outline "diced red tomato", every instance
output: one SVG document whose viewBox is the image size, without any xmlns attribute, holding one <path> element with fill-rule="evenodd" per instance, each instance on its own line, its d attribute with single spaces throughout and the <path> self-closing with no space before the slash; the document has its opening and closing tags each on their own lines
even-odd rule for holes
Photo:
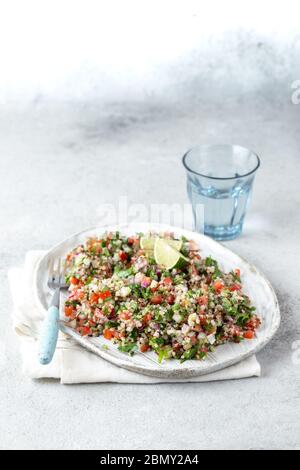
<svg viewBox="0 0 300 470">
<path fill-rule="evenodd" d="M 85 336 L 90 334 L 91 332 L 90 328 L 86 326 L 81 326 L 77 328 L 77 331 L 81 334 L 79 335 Z"/>
<path fill-rule="evenodd" d="M 241 273 L 239 268 L 238 268 L 234 270 L 234 272 L 236 275 L 236 276 L 240 277 L 240 273 Z"/>
<path fill-rule="evenodd" d="M 163 281 L 164 284 L 167 285 L 171 285 L 173 282 L 171 278 L 170 277 L 166 277 Z"/>
<path fill-rule="evenodd" d="M 257 329 L 260 325 L 261 322 L 259 318 L 255 317 L 254 317 L 247 321 L 246 326 L 248 329 L 253 330 Z"/>
<path fill-rule="evenodd" d="M 234 284 L 228 288 L 230 289 L 228 290 L 232 291 L 236 291 L 241 290 L 241 286 L 238 284 Z"/>
<path fill-rule="evenodd" d="M 108 289 L 107 291 L 102 292 L 98 294 L 100 299 L 104 300 L 110 297 L 111 297 L 111 293 Z"/>
<path fill-rule="evenodd" d="M 202 325 L 206 325 L 207 323 L 207 318 L 205 316 L 201 315 L 200 316 L 200 324 Z"/>
<path fill-rule="evenodd" d="M 71 277 L 70 279 L 70 283 L 74 285 L 78 285 L 79 281 L 80 280 L 75 277 Z"/>
<path fill-rule="evenodd" d="M 133 245 L 135 240 L 133 239 L 135 238 L 130 237 L 127 239 L 127 243 L 130 245 Z"/>
<path fill-rule="evenodd" d="M 110 329 L 104 329 L 103 334 L 103 335 L 106 339 L 111 340 L 115 335 L 115 330 L 112 328 L 108 328 Z"/>
<path fill-rule="evenodd" d="M 65 306 L 65 315 L 68 317 L 72 316 L 74 309 L 74 307 L 72 306 Z"/>
<path fill-rule="evenodd" d="M 253 339 L 254 337 L 254 332 L 251 330 L 247 330 L 249 331 L 244 332 L 243 336 L 245 337 L 243 338 L 249 339 Z"/>
<path fill-rule="evenodd" d="M 72 260 L 74 256 L 74 253 L 69 253 L 66 257 L 66 261 L 68 261 L 68 262 Z"/>
<path fill-rule="evenodd" d="M 201 296 L 197 299 L 197 303 L 201 305 L 207 305 L 208 303 L 208 297 L 207 295 L 203 295 Z"/>
<path fill-rule="evenodd" d="M 157 294 L 155 295 L 153 295 L 150 299 L 150 303 L 156 305 L 158 305 L 162 303 L 163 299 L 163 297 L 161 295 Z"/>
<path fill-rule="evenodd" d="M 143 323 L 147 325 L 152 319 L 152 315 L 150 313 L 146 314 L 143 318 Z"/>
<path fill-rule="evenodd" d="M 119 254 L 119 259 L 124 262 L 125 261 L 127 260 L 127 255 L 124 251 L 120 251 Z"/>
<path fill-rule="evenodd" d="M 148 344 L 142 344 L 140 347 L 140 351 L 143 352 L 147 352 L 149 349 L 150 348 Z"/>
<path fill-rule="evenodd" d="M 99 294 L 97 293 L 92 293 L 90 296 L 90 302 L 94 304 L 97 304 L 99 299 Z"/>
<path fill-rule="evenodd" d="M 220 293 L 224 287 L 224 285 L 221 281 L 217 281 L 213 284 L 215 285 L 213 286 L 216 293 Z"/>
</svg>

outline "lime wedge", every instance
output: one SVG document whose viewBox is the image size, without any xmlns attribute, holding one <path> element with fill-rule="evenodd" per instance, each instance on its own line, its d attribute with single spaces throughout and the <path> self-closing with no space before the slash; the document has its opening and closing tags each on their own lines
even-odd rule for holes
<svg viewBox="0 0 300 470">
<path fill-rule="evenodd" d="M 140 245 L 143 250 L 149 251 L 154 249 L 155 239 L 156 238 L 153 238 L 141 237 L 140 241 Z"/>
<path fill-rule="evenodd" d="M 154 257 L 157 264 L 162 265 L 167 269 L 180 268 L 184 266 L 189 260 L 184 256 L 176 249 L 169 244 L 167 240 L 159 238 L 155 239 L 154 252 Z"/>
<path fill-rule="evenodd" d="M 140 240 L 140 245 L 143 250 L 149 251 L 154 250 L 154 246 L 156 241 L 159 237 L 142 237 Z M 176 250 L 179 251 L 181 250 L 183 244 L 182 240 L 165 239 L 161 239 L 163 240 L 170 246 Z"/>
</svg>

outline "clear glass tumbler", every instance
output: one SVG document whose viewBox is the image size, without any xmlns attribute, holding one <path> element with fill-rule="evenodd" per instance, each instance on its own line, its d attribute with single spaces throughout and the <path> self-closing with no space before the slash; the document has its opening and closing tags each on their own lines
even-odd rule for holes
<svg viewBox="0 0 300 470">
<path fill-rule="evenodd" d="M 259 157 L 251 151 L 238 145 L 201 145 L 188 151 L 183 157 L 183 164 L 187 173 L 187 189 L 190 201 L 192 205 L 195 222 L 195 229 L 199 230 L 203 225 L 203 220 L 199 220 L 200 215 L 203 215 L 203 211 L 199 210 L 200 205 L 204 206 L 204 233 L 217 240 L 228 240 L 233 239 L 241 233 L 256 171 L 260 165 Z"/>
</svg>

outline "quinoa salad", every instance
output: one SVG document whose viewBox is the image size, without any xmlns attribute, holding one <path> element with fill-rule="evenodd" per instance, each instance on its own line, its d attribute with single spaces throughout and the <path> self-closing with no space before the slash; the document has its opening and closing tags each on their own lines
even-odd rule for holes
<svg viewBox="0 0 300 470">
<path fill-rule="evenodd" d="M 64 309 L 66 323 L 83 336 L 104 337 L 117 345 L 119 350 L 128 354 L 133 354 L 138 351 L 142 353 L 152 350 L 157 354 L 159 363 L 165 359 L 175 358 L 182 362 L 189 359 L 202 360 L 219 345 L 230 342 L 237 342 L 252 340 L 261 323 L 249 298 L 243 291 L 238 267 L 227 273 L 223 272 L 214 258 L 201 256 L 201 251 L 194 241 L 185 239 L 175 240 L 173 233 L 155 234 L 138 234 L 128 237 L 118 232 L 104 234 L 99 238 L 90 238 L 83 244 L 76 247 L 66 256 L 66 280 L 69 285 L 68 295 Z M 174 263 L 161 262 L 167 255 Z"/>
</svg>

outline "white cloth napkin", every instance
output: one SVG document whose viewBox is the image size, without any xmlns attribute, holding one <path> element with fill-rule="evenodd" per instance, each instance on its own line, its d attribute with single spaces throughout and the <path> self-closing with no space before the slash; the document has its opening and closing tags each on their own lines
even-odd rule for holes
<svg viewBox="0 0 300 470">
<path fill-rule="evenodd" d="M 44 252 L 40 251 L 29 251 L 26 255 L 24 267 L 10 269 L 8 274 L 14 307 L 12 315 L 14 329 L 19 338 L 23 369 L 24 374 L 34 379 L 43 378 L 49 378 L 60 379 L 62 384 L 103 382 L 136 383 L 187 382 L 204 382 L 231 379 L 237 379 L 254 376 L 260 376 L 261 369 L 255 355 L 237 364 L 222 370 L 207 375 L 186 380 L 178 380 L 154 378 L 128 371 L 118 367 L 83 349 L 73 340 L 60 333 L 56 351 L 52 362 L 48 365 L 40 365 L 37 359 L 37 341 L 39 329 L 44 316 L 35 303 L 33 292 L 33 275 L 35 266 Z"/>
</svg>

